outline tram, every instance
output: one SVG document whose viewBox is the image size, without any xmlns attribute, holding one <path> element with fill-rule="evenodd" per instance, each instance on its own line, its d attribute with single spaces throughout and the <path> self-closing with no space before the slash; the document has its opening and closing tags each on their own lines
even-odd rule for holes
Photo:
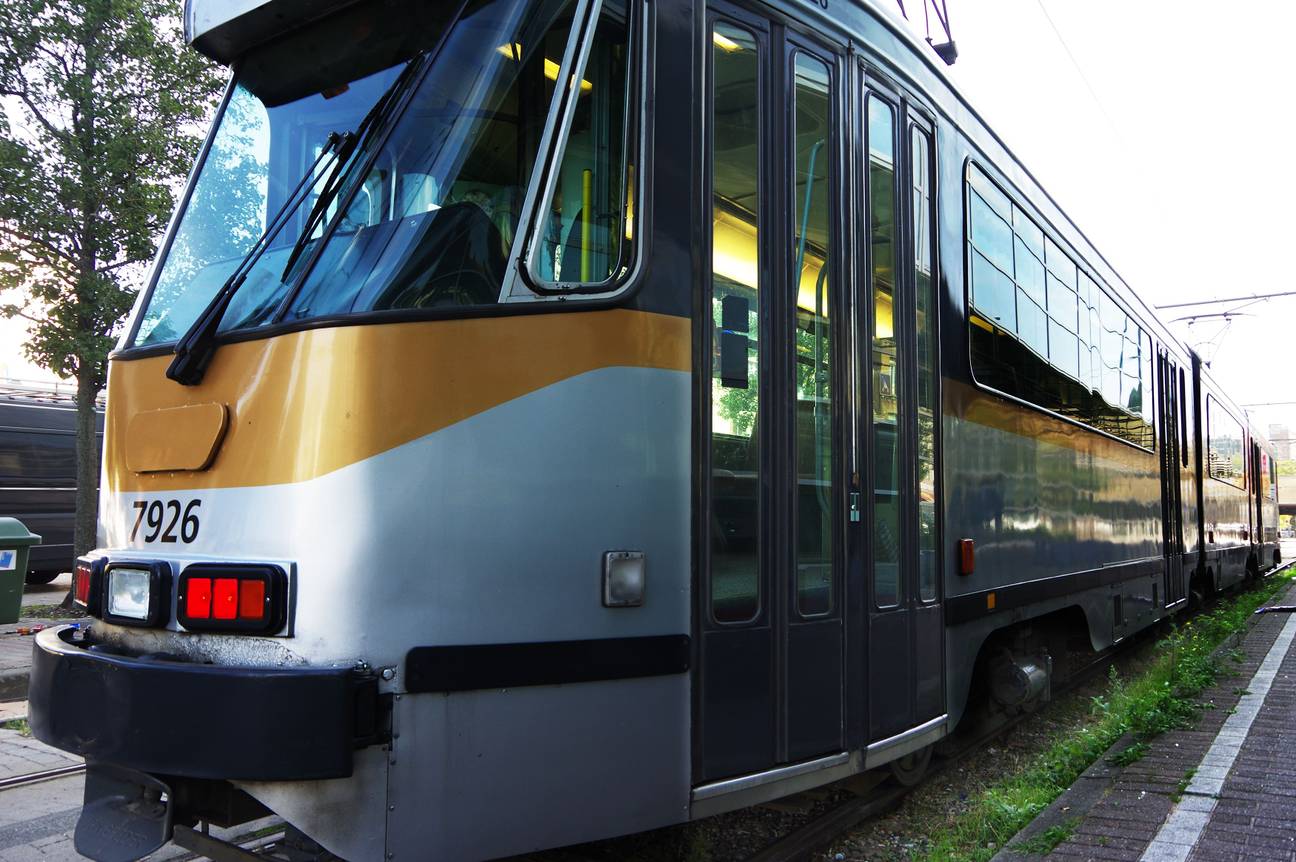
<svg viewBox="0 0 1296 862">
<path fill-rule="evenodd" d="M 350 860 L 490 858 L 685 822 L 880 768 L 914 782 L 936 746 L 983 714 L 1032 708 L 1076 649 L 1102 650 L 1207 594 L 1277 565 L 1273 453 L 1197 357 L 1166 330 L 953 87 L 936 56 L 875 0 L 752 3 L 682 0 L 382 0 L 236 3 L 188 0 L 184 19 L 193 47 L 232 68 L 231 83 L 110 368 L 99 548 L 78 562 L 74 590 L 92 621 L 37 635 L 29 701 L 34 735 L 89 763 L 77 850 L 99 860 L 142 857 L 199 822 L 228 826 L 274 811 L 325 851 Z"/>
</svg>

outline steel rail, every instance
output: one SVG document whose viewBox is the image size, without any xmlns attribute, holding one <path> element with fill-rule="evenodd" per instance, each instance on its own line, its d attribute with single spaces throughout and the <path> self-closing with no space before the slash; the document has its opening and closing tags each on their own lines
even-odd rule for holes
<svg viewBox="0 0 1296 862">
<path fill-rule="evenodd" d="M 0 791 L 12 789 L 81 773 L 86 769 L 85 764 L 82 763 L 8 777 L 0 778 Z"/>
</svg>

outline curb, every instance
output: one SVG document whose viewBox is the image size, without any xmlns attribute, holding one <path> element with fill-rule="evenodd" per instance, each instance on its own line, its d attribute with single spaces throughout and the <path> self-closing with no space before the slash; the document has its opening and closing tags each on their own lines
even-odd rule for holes
<svg viewBox="0 0 1296 862">
<path fill-rule="evenodd" d="M 1074 782 L 996 852 L 989 862 L 1029 862 L 1047 859 L 1042 855 L 1029 853 L 1015 849 L 1016 845 L 1029 840 L 1057 825 L 1071 821 L 1080 821 L 1087 817 L 1091 809 L 1108 794 L 1126 767 L 1111 764 L 1111 758 L 1135 742 L 1133 732 L 1121 736 L 1090 765 Z M 1223 639 L 1210 654 L 1214 659 L 1240 645 L 1262 618 L 1253 614 L 1244 626 Z M 1294 582 L 1283 597 L 1296 590 Z"/>
<path fill-rule="evenodd" d="M 20 701 L 26 699 L 29 680 L 29 671 L 25 669 L 21 671 L 8 672 L 0 675 L 0 702 L 9 701 Z"/>
</svg>

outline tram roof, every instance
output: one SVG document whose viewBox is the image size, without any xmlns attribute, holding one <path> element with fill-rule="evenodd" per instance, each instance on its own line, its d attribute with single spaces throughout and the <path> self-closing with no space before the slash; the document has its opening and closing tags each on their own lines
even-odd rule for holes
<svg viewBox="0 0 1296 862">
<path fill-rule="evenodd" d="M 184 0 L 184 28 L 186 41 L 203 54 L 227 66 L 249 49 L 352 4 L 357 0 Z"/>
</svg>

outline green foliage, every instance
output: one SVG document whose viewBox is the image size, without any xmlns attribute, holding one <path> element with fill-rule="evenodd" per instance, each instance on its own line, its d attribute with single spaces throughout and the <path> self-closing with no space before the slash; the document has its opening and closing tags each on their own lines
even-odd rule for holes
<svg viewBox="0 0 1296 862">
<path fill-rule="evenodd" d="M 0 722 L 0 729 L 15 731 L 24 737 L 31 737 L 32 735 L 27 719 L 15 719 L 10 721 Z"/>
<path fill-rule="evenodd" d="M 1071 837 L 1080 822 L 1080 818 L 1072 818 L 1053 826 L 1028 839 L 1015 843 L 1009 848 L 1017 853 L 1034 855 L 1047 856 L 1059 845 Z"/>
<path fill-rule="evenodd" d="M 1187 769 L 1182 779 L 1177 784 L 1176 791 L 1170 796 L 1173 802 L 1178 803 L 1195 775 L 1196 767 Z"/>
<path fill-rule="evenodd" d="M 106 383 L 107 355 L 172 208 L 176 192 L 200 144 L 202 121 L 211 113 L 220 82 L 211 65 L 183 45 L 177 0 L 8 0 L 0 6 L 0 297 L 0 314 L 28 319 L 31 335 L 23 349 L 30 360 L 60 376 L 76 378 L 79 409 L 76 554 L 94 544 L 94 493 L 98 474 L 93 421 L 94 399 Z"/>
<path fill-rule="evenodd" d="M 1091 722 L 1061 737 L 1024 770 L 983 791 L 970 809 L 942 832 L 933 835 L 925 860 L 987 860 L 1077 779 L 1079 775 L 1126 733 L 1132 733 L 1137 743 L 1112 759 L 1120 758 L 1141 745 L 1138 756 L 1146 751 L 1146 741 L 1162 732 L 1190 724 L 1202 708 L 1194 697 L 1214 681 L 1219 671 L 1214 651 L 1230 634 L 1242 630 L 1254 610 L 1291 584 L 1293 573 L 1288 572 L 1266 579 L 1255 589 L 1185 623 L 1157 644 L 1159 658 L 1138 679 L 1123 680 L 1113 668 L 1106 693 L 1092 699 Z"/>
<path fill-rule="evenodd" d="M 1149 747 L 1146 743 L 1140 741 L 1132 744 L 1110 758 L 1110 762 L 1115 765 L 1123 767 L 1131 765 L 1141 759 L 1147 752 Z"/>
<path fill-rule="evenodd" d="M 0 151 L 0 289 L 16 289 L 24 296 L 3 307 L 4 314 L 29 316 L 34 334 L 26 349 L 29 358 L 62 377 L 88 375 L 102 388 L 112 335 L 132 303 L 139 265 L 149 260 L 174 203 L 174 191 L 200 146 L 200 121 L 210 113 L 220 81 L 207 62 L 184 46 L 173 0 L 11 0 L 0 7 L 0 95 L 6 95 Z"/>
</svg>

